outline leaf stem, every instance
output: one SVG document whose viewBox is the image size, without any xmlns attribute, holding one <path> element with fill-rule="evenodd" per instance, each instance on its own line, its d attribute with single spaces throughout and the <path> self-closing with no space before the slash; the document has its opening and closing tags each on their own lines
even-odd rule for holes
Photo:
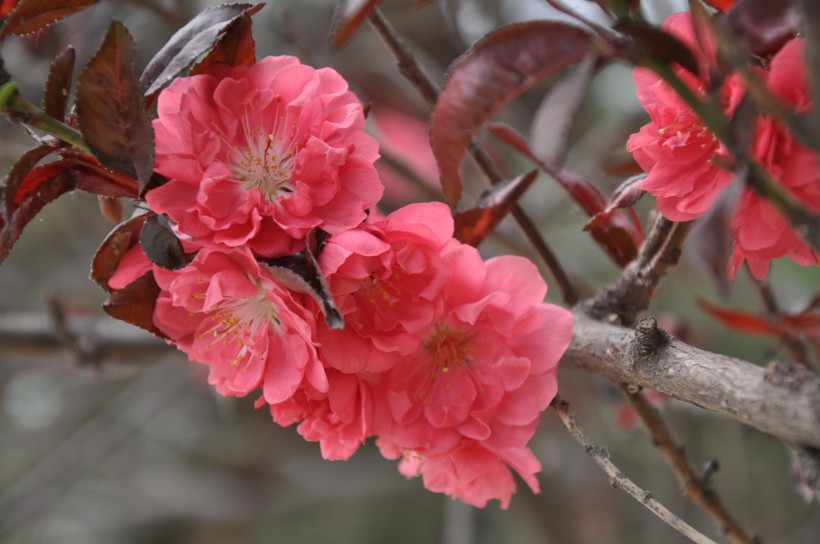
<svg viewBox="0 0 820 544">
<path fill-rule="evenodd" d="M 48 134 L 73 146 L 87 155 L 93 155 L 79 131 L 46 114 L 43 110 L 35 106 L 23 98 L 19 91 L 17 82 L 12 81 L 0 86 L 0 110 L 10 121 L 23 124 Z"/>
</svg>

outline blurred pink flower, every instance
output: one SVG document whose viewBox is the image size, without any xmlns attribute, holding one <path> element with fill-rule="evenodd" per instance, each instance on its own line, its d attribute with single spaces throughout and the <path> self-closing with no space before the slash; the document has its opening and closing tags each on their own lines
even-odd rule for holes
<svg viewBox="0 0 820 544">
<path fill-rule="evenodd" d="M 328 384 L 324 369 L 318 359 L 313 339 L 315 329 L 314 314 L 294 294 L 275 283 L 266 269 L 257 262 L 247 249 L 201 249 L 189 266 L 173 271 L 154 266 L 154 276 L 161 289 L 154 314 L 154 324 L 174 342 L 192 360 L 209 366 L 209 381 L 221 395 L 244 396 L 261 386 L 265 401 L 271 403 L 282 402 L 290 398 L 304 380 L 320 391 L 327 391 Z"/>
<path fill-rule="evenodd" d="M 293 56 L 268 57 L 249 67 L 218 66 L 210 73 L 175 80 L 159 97 L 158 119 L 154 121 L 156 140 L 156 171 L 169 178 L 169 182 L 147 193 L 146 200 L 151 210 L 169 215 L 181 232 L 206 245 L 247 246 L 256 254 L 268 257 L 288 255 L 302 249 L 305 233 L 315 226 L 333 234 L 355 226 L 365 219 L 365 210 L 376 203 L 384 191 L 373 164 L 378 157 L 378 143 L 364 132 L 363 108 L 339 74 L 328 68 L 317 70 L 299 63 Z"/>
<path fill-rule="evenodd" d="M 427 330 L 436 319 L 441 302 L 440 291 L 449 273 L 441 253 L 453 235 L 453 221 L 449 208 L 442 203 L 421 203 L 406 206 L 373 223 L 368 222 L 330 238 L 319 256 L 319 264 L 327 278 L 337 306 L 345 318 L 346 326 L 344 330 L 332 330 L 323 321 L 317 324 L 322 360 L 328 365 L 346 372 L 378 372 L 390 368 L 398 355 L 405 355 L 417 351 L 423 330 Z"/>
<path fill-rule="evenodd" d="M 767 275 L 770 261 L 785 256 L 802 265 L 820 264 L 820 258 L 788 224 L 782 214 L 769 203 L 746 188 L 740 198 L 732 222 L 734 244 L 728 272 L 732 278 L 745 258 L 754 277 L 761 279 Z M 814 211 L 820 211 L 820 161 L 816 153 L 800 144 L 789 131 L 768 117 L 759 117 L 757 123 L 752 151 L 753 155 L 781 185 L 784 189 L 805 206 Z M 812 106 L 804 56 L 805 40 L 795 39 L 788 42 L 772 57 L 767 75 L 768 88 L 799 113 L 806 113 Z"/>
<path fill-rule="evenodd" d="M 726 169 L 731 163 L 731 155 L 704 124 L 660 77 L 645 68 L 636 68 L 633 73 L 640 102 L 652 120 L 628 140 L 627 148 L 647 174 L 640 187 L 655 196 L 658 208 L 665 217 L 674 221 L 689 221 L 702 216 L 712 208 L 718 196 L 734 179 L 734 173 Z M 728 275 L 733 278 L 745 258 L 755 278 L 761 279 L 767 275 L 770 261 L 785 256 L 802 265 L 820 262 L 816 252 L 812 251 L 773 206 L 762 200 L 748 188 L 744 188 L 737 202 L 732 222 L 733 253 L 728 264 Z M 789 132 L 769 117 L 761 116 L 757 119 L 750 152 L 785 190 L 812 210 L 820 210 L 820 163 L 815 153 L 799 144 Z M 769 70 L 756 70 L 758 74 L 784 103 L 803 113 L 811 108 L 803 50 L 804 40 L 790 40 L 771 60 Z M 702 67 L 714 65 L 715 51 L 714 39 L 703 31 L 704 43 L 698 45 L 689 12 L 671 15 L 662 27 L 688 45 Z M 742 98 L 745 88 L 740 75 L 730 73 L 721 89 L 722 106 L 728 115 L 732 114 Z M 702 95 L 708 74 L 704 67 L 701 78 L 677 66 L 674 70 L 695 92 Z"/>
<path fill-rule="evenodd" d="M 476 250 L 453 240 L 444 254 L 452 273 L 442 292 L 444 306 L 437 320 L 421 334 L 422 341 L 415 352 L 401 359 L 390 372 L 387 395 L 392 422 L 377 441 L 385 457 L 403 459 L 399 469 L 406 475 L 421 474 L 427 487 L 480 507 L 492 499 L 498 499 L 505 509 L 515 488 L 509 468 L 515 470 L 535 492 L 540 488 L 534 475 L 541 467 L 526 445 L 534 433 L 541 413 L 557 393 L 556 373 L 558 361 L 568 346 L 572 335 L 572 315 L 566 310 L 543 302 L 547 287 L 534 265 L 526 259 L 508 256 L 482 261 Z"/>
<path fill-rule="evenodd" d="M 630 137 L 625 146 L 648 176 L 638 186 L 655 196 L 658 209 L 666 218 L 675 221 L 687 221 L 700 217 L 711 209 L 721 190 L 732 182 L 734 175 L 719 164 L 729 164 L 730 154 L 683 101 L 657 74 L 646 68 L 636 68 L 633 73 L 639 101 L 650 116 L 651 121 Z M 692 24 L 691 16 L 688 12 L 674 14 L 667 18 L 662 28 L 679 39 L 691 49 L 696 59 L 713 59 L 714 47 L 711 41 L 704 44 L 706 52 L 698 46 Z M 722 89 L 723 106 L 730 112 L 734 110 L 742 97 L 743 87 L 738 77 L 729 77 Z M 674 70 L 693 90 L 702 95 L 704 83 L 695 75 L 680 67 Z"/>
</svg>

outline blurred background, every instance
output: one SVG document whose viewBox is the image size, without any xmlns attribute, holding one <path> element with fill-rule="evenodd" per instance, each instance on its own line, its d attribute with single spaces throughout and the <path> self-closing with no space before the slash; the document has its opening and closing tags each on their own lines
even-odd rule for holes
<svg viewBox="0 0 820 544">
<path fill-rule="evenodd" d="M 507 512 L 494 502 L 481 511 L 424 490 L 419 480 L 407 481 L 369 444 L 347 462 L 322 461 L 317 444 L 307 443 L 293 430 L 276 427 L 266 411 L 253 410 L 252 399 L 219 398 L 207 386 L 204 369 L 140 330 L 105 317 L 99 308 L 105 294 L 87 278 L 93 252 L 112 227 L 100 214 L 96 197 L 72 192 L 49 206 L 28 228 L 0 270 L 0 542 L 16 543 L 386 543 L 674 543 L 686 541 L 622 492 L 615 489 L 549 411 L 531 445 L 543 465 L 540 496 L 520 487 Z M 258 57 L 291 53 L 310 65 L 335 67 L 363 101 L 371 103 L 370 130 L 383 142 L 381 170 L 387 189 L 383 212 L 412 201 L 440 199 L 426 139 L 429 111 L 399 74 L 387 50 L 365 24 L 346 47 L 332 52 L 326 42 L 335 3 L 329 0 L 278 0 L 253 16 Z M 662 409 L 697 467 L 714 457 L 721 465 L 712 480 L 729 510 L 746 530 L 759 534 L 763 542 L 815 544 L 820 541 L 820 509 L 805 500 L 795 482 L 790 451 L 775 439 L 680 402 L 668 401 Z M 112 17 L 124 21 L 139 45 L 138 73 L 174 31 L 213 1 L 105 0 L 35 36 L 8 39 L 0 51 L 8 69 L 30 101 L 37 103 L 52 59 L 69 43 L 77 49 L 79 69 L 93 55 Z M 590 438 L 607 448 L 616 464 L 633 480 L 698 529 L 720 541 L 713 522 L 683 498 L 675 478 L 642 429 L 634 427 L 613 385 L 596 377 L 562 369 L 559 384 Z M 727 330 L 698 308 L 699 299 L 758 313 L 763 306 L 749 277 L 742 273 L 726 293 L 719 292 L 703 263 L 688 249 L 681 263 L 664 280 L 651 312 L 678 336 L 699 347 L 764 364 L 787 355 L 772 339 L 743 336 Z M 382 10 L 439 83 L 447 66 L 474 41 L 499 25 L 528 19 L 561 17 L 542 0 L 436 0 L 419 7 L 409 0 L 385 0 Z M 572 133 L 567 165 L 610 193 L 625 177 L 607 173 L 604 162 L 623 153 L 626 138 L 647 121 L 634 96 L 630 66 L 611 65 L 597 76 Z M 522 203 L 587 296 L 617 277 L 619 271 L 581 229 L 587 219 L 543 173 Z M 818 286 L 817 270 L 777 262 L 768 280 L 784 311 L 803 309 Z M 526 135 L 548 85 L 529 91 L 499 115 Z M 0 120 L 0 169 L 4 174 L 31 142 L 22 127 Z M 533 256 L 513 224 L 506 222 L 480 248 L 485 256 L 512 253 Z M 507 175 L 518 175 L 532 166 L 487 137 L 486 144 Z M 686 5 L 685 1 L 647 1 L 647 15 L 657 22 Z M 566 2 L 593 19 L 606 22 L 592 1 Z M 646 196 L 637 208 L 645 222 L 652 204 Z M 470 199 L 482 189 L 477 181 L 466 190 Z M 556 288 L 548 299 L 561 303 Z"/>
</svg>

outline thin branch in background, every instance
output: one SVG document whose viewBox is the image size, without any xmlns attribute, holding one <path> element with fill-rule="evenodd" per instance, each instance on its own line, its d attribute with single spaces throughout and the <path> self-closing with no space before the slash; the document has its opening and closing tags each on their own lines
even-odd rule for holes
<svg viewBox="0 0 820 544">
<path fill-rule="evenodd" d="M 434 108 L 438 98 L 438 87 L 424 71 L 412 53 L 403 42 L 395 30 L 377 7 L 372 12 L 368 19 L 372 27 L 396 59 L 400 73 L 410 82 L 430 107 Z M 562 291 L 564 302 L 571 307 L 581 300 L 578 292 L 562 265 L 519 204 L 513 206 L 512 215 L 529 241 L 549 269 Z M 491 186 L 503 182 L 503 177 L 487 154 L 477 144 L 472 143 L 469 148 L 469 153 L 483 173 L 488 179 Z"/>
<path fill-rule="evenodd" d="M 560 2 L 553 0 L 547 0 L 547 3 L 557 11 L 566 15 L 584 24 L 594 30 L 604 39 L 614 39 L 618 36 L 612 30 L 601 25 L 587 18 Z"/>
<path fill-rule="evenodd" d="M 619 278 L 615 283 L 601 290 L 594 299 L 586 303 L 586 310 L 592 317 L 627 326 L 633 324 L 638 314 L 648 308 L 658 284 L 669 268 L 675 266 L 679 260 L 682 246 L 692 223 L 674 223 L 659 215 L 651 226 L 635 260 L 626 267 Z"/>
<path fill-rule="evenodd" d="M 749 537 L 728 512 L 710 482 L 711 476 L 718 468 L 716 460 L 708 464 L 703 475 L 698 475 L 685 455 L 683 446 L 679 445 L 657 409 L 653 407 L 639 391 L 633 393 L 629 386 L 621 384 L 619 389 L 623 397 L 630 403 L 651 436 L 652 442 L 662 453 L 678 479 L 683 493 L 692 502 L 700 507 L 714 519 L 723 534 L 734 544 L 754 544 L 760 541 L 755 537 Z"/>
<path fill-rule="evenodd" d="M 62 304 L 55 295 L 47 295 L 44 299 L 45 310 L 53 328 L 54 333 L 60 343 L 63 345 L 64 349 L 76 365 L 81 367 L 86 365 L 93 364 L 99 369 L 99 362 L 96 351 L 91 347 L 80 337 L 72 331 L 68 324 L 68 320 Z"/>
<path fill-rule="evenodd" d="M 603 471 L 609 476 L 612 487 L 623 490 L 652 512 L 665 523 L 691 540 L 699 544 L 716 544 L 712 540 L 702 534 L 675 515 L 659 502 L 648 492 L 639 487 L 627 477 L 614 465 L 605 449 L 591 442 L 585 435 L 569 412 L 569 404 L 559 397 L 555 397 L 551 406 L 557 414 L 568 433 L 582 446 L 584 450 Z"/>
<path fill-rule="evenodd" d="M 747 263 L 745 267 L 755 285 L 763 303 L 768 317 L 775 319 L 780 316 L 781 310 L 769 283 L 757 279 L 753 277 Z M 801 339 L 791 334 L 783 333 L 780 338 L 793 360 L 798 363 L 810 367 L 810 359 L 807 347 Z"/>
</svg>

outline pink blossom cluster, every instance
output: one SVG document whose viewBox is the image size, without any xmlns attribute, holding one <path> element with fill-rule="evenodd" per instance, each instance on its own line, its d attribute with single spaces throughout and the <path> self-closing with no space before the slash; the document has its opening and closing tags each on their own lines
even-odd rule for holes
<svg viewBox="0 0 820 544">
<path fill-rule="evenodd" d="M 673 221 L 689 221 L 701 217 L 711 210 L 720 195 L 734 180 L 730 153 L 683 101 L 659 76 L 645 68 L 635 68 L 634 77 L 640 103 L 649 114 L 651 121 L 630 137 L 627 148 L 647 174 L 640 186 L 655 197 L 658 208 L 664 216 Z M 728 275 L 732 278 L 745 260 L 753 275 L 759 279 L 766 277 L 771 260 L 787 257 L 802 265 L 817 264 L 820 258 L 790 226 L 779 210 L 745 187 L 736 203 L 731 223 L 732 253 L 728 266 Z M 759 162 L 785 191 L 807 208 L 820 212 L 820 161 L 816 153 L 800 144 L 788 130 L 770 117 L 761 114 L 755 121 L 748 154 Z M 804 113 L 811 109 L 810 91 L 807 79 L 803 39 L 791 39 L 768 60 L 768 68 L 755 69 L 755 73 L 775 96 L 798 113 Z M 678 66 L 674 72 L 702 98 L 709 83 L 708 73 L 716 64 L 716 42 L 706 31 L 696 34 L 690 12 L 673 14 L 664 22 L 663 29 L 687 45 L 701 65 L 703 74 L 695 75 Z M 743 77 L 732 72 L 722 84 L 719 95 L 726 115 L 732 115 L 746 92 Z"/>
<path fill-rule="evenodd" d="M 160 97 L 156 132 L 156 169 L 170 180 L 147 194 L 146 201 L 152 212 L 167 214 L 192 261 L 177 271 L 152 264 L 138 244 L 127 252 L 108 285 L 118 290 L 151 272 L 159 288 L 153 319 L 155 326 L 193 361 L 208 366 L 210 383 L 224 396 L 258 395 L 257 406 L 267 406 L 277 424 L 294 425 L 305 439 L 318 442 L 325 459 L 347 459 L 371 436 L 385 457 L 400 460 L 399 471 L 408 476 L 421 476 L 426 487 L 480 507 L 495 498 L 506 508 L 515 489 L 513 470 L 536 492 L 540 465 L 527 444 L 534 435 L 541 413 L 556 395 L 556 367 L 572 336 L 572 316 L 567 310 L 543 302 L 547 287 L 534 265 L 524 258 L 505 256 L 483 261 L 476 250 L 453 239 L 453 221 L 449 208 L 441 203 L 411 204 L 380 219 L 363 221 L 382 193 L 382 186 L 373 164 L 378 155 L 376 142 L 363 132 L 363 109 L 340 76 L 330 69 L 314 70 L 287 56 L 264 59 L 251 67 L 220 67 L 210 74 L 178 79 Z M 331 235 L 318 250 L 317 262 L 345 324 L 343 328 L 330 327 L 306 282 L 287 281 L 270 258 L 290 256 L 306 248 L 306 234 L 316 227 Z"/>
</svg>

